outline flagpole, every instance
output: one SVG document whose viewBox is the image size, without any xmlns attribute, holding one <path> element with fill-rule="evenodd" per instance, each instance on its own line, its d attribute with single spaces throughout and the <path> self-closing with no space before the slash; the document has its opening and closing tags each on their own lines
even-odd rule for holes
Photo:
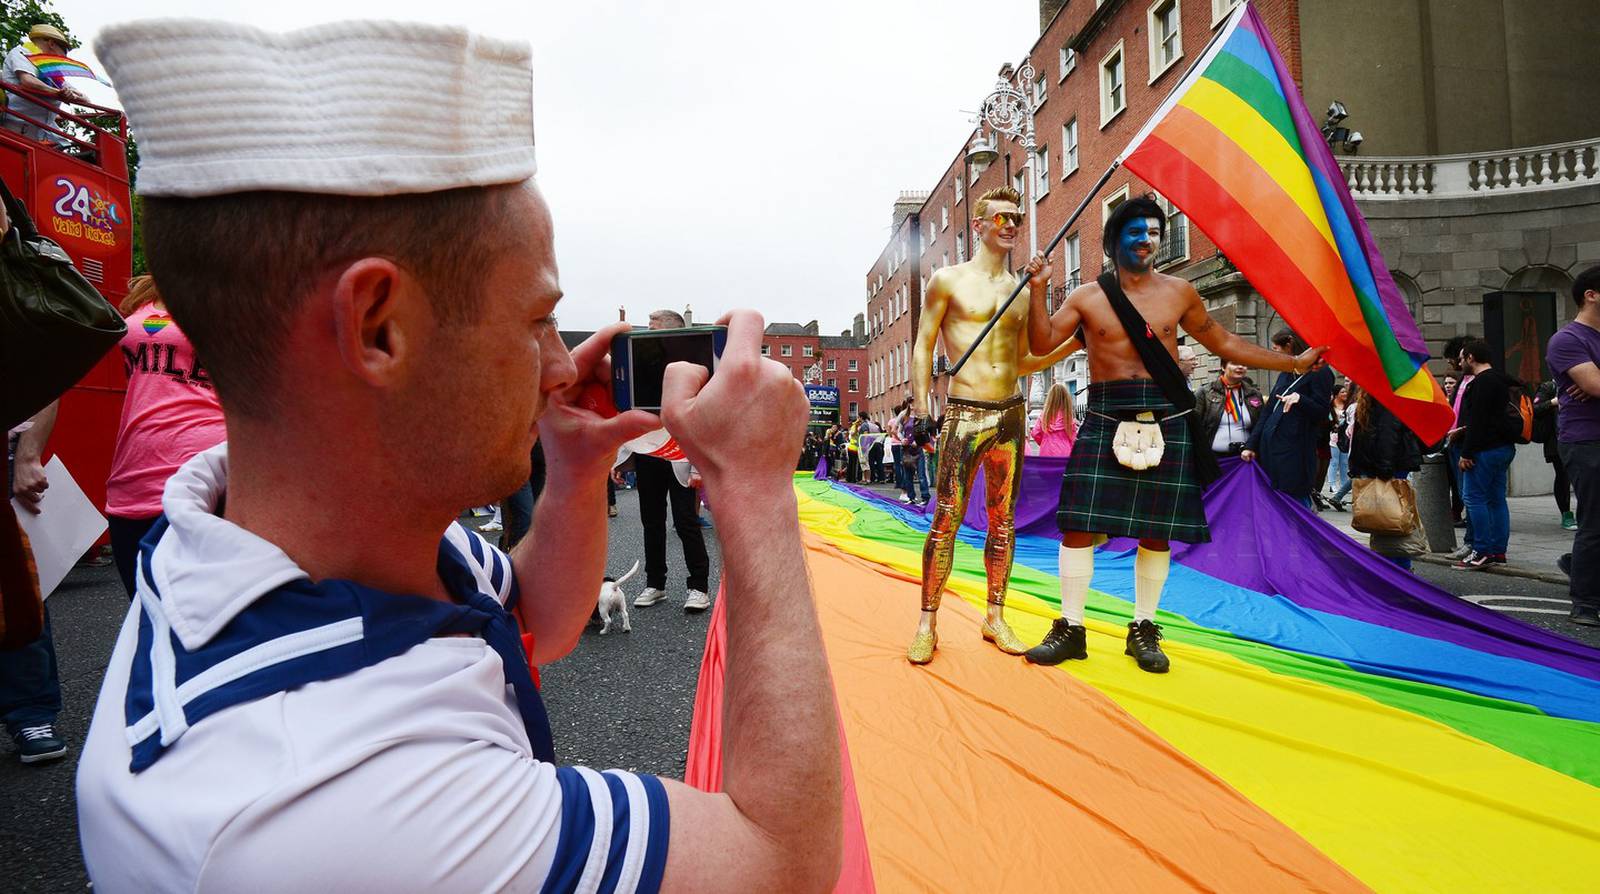
<svg viewBox="0 0 1600 894">
<path fill-rule="evenodd" d="M 1042 252 L 1047 259 L 1092 200 L 1105 185 L 1133 148 L 1146 137 L 1156 121 L 1166 112 L 1187 84 L 1192 74 L 1214 55 L 1213 51 L 1225 36 L 1230 36 L 1244 14 L 1248 2 L 1239 5 L 1232 14 L 1230 20 L 1216 32 L 1174 86 L 1158 109 L 1101 176 Z M 958 360 L 943 374 L 953 378 L 959 371 L 1025 287 L 1027 280 L 1023 278 Z"/>
</svg>

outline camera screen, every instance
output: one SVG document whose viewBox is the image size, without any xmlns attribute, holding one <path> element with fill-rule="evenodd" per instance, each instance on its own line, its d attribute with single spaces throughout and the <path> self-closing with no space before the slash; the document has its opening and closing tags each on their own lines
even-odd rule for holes
<svg viewBox="0 0 1600 894">
<path fill-rule="evenodd" d="M 683 333 L 655 336 L 636 334 L 629 339 L 632 363 L 633 407 L 644 409 L 659 409 L 661 405 L 663 376 L 666 366 L 674 362 L 683 361 L 696 363 L 714 371 L 715 356 L 714 335 L 710 329 L 704 332 Z"/>
</svg>

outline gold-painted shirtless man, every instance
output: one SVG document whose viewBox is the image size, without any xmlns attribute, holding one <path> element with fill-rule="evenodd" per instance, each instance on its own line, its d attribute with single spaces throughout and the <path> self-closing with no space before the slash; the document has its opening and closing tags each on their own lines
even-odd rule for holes
<svg viewBox="0 0 1600 894">
<path fill-rule="evenodd" d="M 907 655 L 913 664 L 928 664 L 937 648 L 936 614 L 951 568 L 956 537 L 978 468 L 985 470 L 988 529 L 985 546 L 988 604 L 981 636 L 1009 655 L 1027 651 L 1004 620 L 1003 611 L 1014 548 L 1014 510 L 1020 485 L 1027 410 L 1018 379 L 1046 367 L 1076 350 L 1076 341 L 1061 342 L 1045 357 L 1030 354 L 1026 341 L 1030 309 L 1027 301 L 1015 300 L 948 386 L 946 413 L 939 431 L 935 513 L 924 545 L 921 617 Z M 1006 264 L 1007 254 L 1015 245 L 1023 218 L 1019 194 L 1009 187 L 983 193 L 974 206 L 974 256 L 970 261 L 936 271 L 926 288 L 912 360 L 914 411 L 919 418 L 928 416 L 935 345 L 942 336 L 948 356 L 961 357 L 1019 283 Z"/>
</svg>

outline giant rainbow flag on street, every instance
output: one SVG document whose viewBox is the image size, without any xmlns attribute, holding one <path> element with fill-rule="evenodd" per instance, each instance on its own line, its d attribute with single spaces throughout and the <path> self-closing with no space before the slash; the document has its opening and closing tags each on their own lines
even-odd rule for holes
<svg viewBox="0 0 1600 894">
<path fill-rule="evenodd" d="M 1133 544 L 1114 542 L 1099 550 L 1088 610 L 1090 658 L 1053 668 L 1034 667 L 979 640 L 985 594 L 981 506 L 970 508 L 941 615 L 939 653 L 927 667 L 909 666 L 903 652 L 917 621 L 922 546 L 930 516 L 870 491 L 807 475 L 795 479 L 807 555 L 840 712 L 846 803 L 846 864 L 838 891 L 1191 891 L 1577 892 L 1594 890 L 1600 860 L 1600 652 L 1450 595 L 1401 570 L 1271 488 L 1257 466 L 1233 462 L 1205 496 L 1214 542 L 1176 549 L 1161 613 L 1172 672 L 1145 675 L 1122 652 L 1132 608 Z M 1038 642 L 1059 610 L 1054 503 L 1064 459 L 1028 456 L 1017 517 L 1019 535 L 1006 612 L 1019 637 Z M 689 782 L 714 790 L 720 777 L 721 701 L 725 630 L 718 599 L 702 666 L 689 758 Z"/>
<path fill-rule="evenodd" d="M 1254 7 L 1249 2 L 1236 9 L 1203 55 L 1121 155 L 1118 161 L 1167 197 L 1198 226 L 1308 343 L 1330 346 L 1326 359 L 1395 413 L 1427 442 L 1438 441 L 1454 422 L 1442 390 L 1427 369 L 1428 349 L 1350 193 L 1343 176 Z"/>
</svg>

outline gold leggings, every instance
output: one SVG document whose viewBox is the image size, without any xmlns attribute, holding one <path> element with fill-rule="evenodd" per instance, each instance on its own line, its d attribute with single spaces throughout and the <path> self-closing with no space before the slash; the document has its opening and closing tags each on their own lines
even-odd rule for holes
<svg viewBox="0 0 1600 894">
<path fill-rule="evenodd" d="M 958 530 L 967 508 L 977 470 L 981 466 L 985 471 L 988 529 L 984 552 L 989 604 L 1003 606 L 1014 553 L 1014 511 L 1019 492 L 1026 423 L 1026 404 L 1021 394 L 1002 402 L 951 398 L 939 435 L 935 511 L 923 552 L 922 610 L 937 611 L 951 569 Z"/>
</svg>

